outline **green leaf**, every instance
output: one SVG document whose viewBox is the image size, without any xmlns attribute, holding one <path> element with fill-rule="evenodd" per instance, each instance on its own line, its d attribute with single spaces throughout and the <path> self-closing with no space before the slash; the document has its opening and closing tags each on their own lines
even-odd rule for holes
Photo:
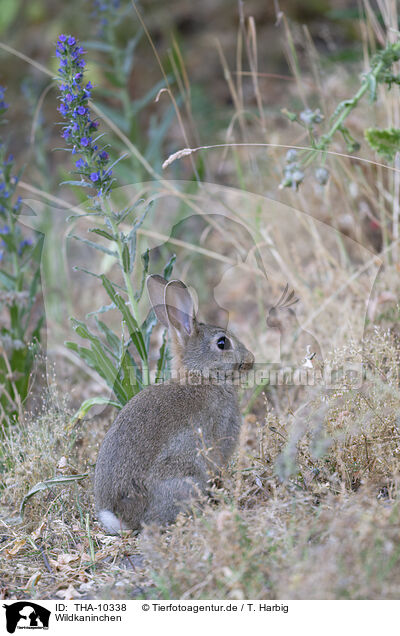
<svg viewBox="0 0 400 636">
<path fill-rule="evenodd" d="M 101 277 L 101 276 L 95 273 L 90 271 L 85 268 L 78 266 L 74 266 L 73 269 L 73 271 L 80 271 L 96 278 L 100 279 Z"/>
<path fill-rule="evenodd" d="M 105 247 L 99 244 L 89 240 L 83 238 L 76 235 L 71 235 L 71 234 L 66 238 L 72 238 L 81 242 L 95 249 L 112 256 L 117 257 L 117 253 L 116 252 Z"/>
<path fill-rule="evenodd" d="M 69 424 L 70 426 L 74 425 L 77 421 L 82 420 L 87 414 L 91 408 L 97 405 L 109 405 L 121 409 L 122 405 L 119 403 L 109 399 L 109 398 L 99 396 L 97 397 L 91 398 L 84 401 L 81 405 L 79 409 L 72 417 Z"/>
<path fill-rule="evenodd" d="M 28 500 L 35 494 L 44 490 L 47 490 L 57 485 L 62 484 L 74 483 L 75 482 L 80 481 L 88 476 L 89 473 L 83 473 L 85 474 L 69 475 L 61 476 L 52 478 L 38 483 L 25 495 L 21 502 L 20 507 L 19 513 L 22 519 L 25 506 Z"/>
<path fill-rule="evenodd" d="M 75 271 L 80 271 L 96 278 L 101 279 L 101 275 L 99 275 L 85 268 L 78 266 L 74 266 L 73 269 Z M 113 283 L 114 286 L 122 291 L 127 292 L 124 288 L 119 285 L 115 283 Z M 95 311 L 94 311 L 86 315 L 89 316 L 95 313 L 99 313 L 100 311 L 101 310 Z M 107 307 L 110 309 L 115 308 L 110 305 L 110 306 Z M 102 310 L 104 311 L 108 310 L 103 308 Z"/>
<path fill-rule="evenodd" d="M 123 73 L 126 78 L 130 75 L 134 62 L 134 51 L 139 41 L 143 34 L 140 30 L 136 35 L 128 41 L 124 51 L 124 58 L 122 68 Z"/>
<path fill-rule="evenodd" d="M 163 334 L 163 341 L 159 351 L 159 355 L 157 363 L 157 371 L 156 380 L 161 377 L 165 369 L 167 361 L 167 331 L 165 330 Z"/>
<path fill-rule="evenodd" d="M 11 276 L 11 275 L 4 271 L 0 271 L 0 284 L 4 286 L 4 288 L 8 291 L 14 289 L 15 285 L 15 277 Z"/>
<path fill-rule="evenodd" d="M 395 157 L 396 153 L 400 151 L 400 129 L 391 128 L 385 129 L 368 128 L 364 133 L 366 140 L 372 149 L 389 161 L 393 161 Z"/>
<path fill-rule="evenodd" d="M 153 310 L 152 310 L 147 317 L 142 326 L 142 328 L 145 334 L 145 338 L 146 348 L 149 349 L 150 343 L 151 334 L 153 329 L 156 325 L 157 323 L 157 319 L 155 314 Z"/>
<path fill-rule="evenodd" d="M 89 340 L 91 342 L 91 346 L 94 358 L 91 356 L 92 360 L 94 359 L 96 365 L 95 368 L 98 372 L 106 381 L 108 385 L 114 392 L 120 402 L 124 404 L 127 402 L 128 398 L 124 389 L 118 377 L 118 371 L 113 364 L 108 356 L 104 346 L 98 337 L 91 333 L 87 326 L 82 322 L 72 318 L 73 327 L 78 335 Z"/>
<path fill-rule="evenodd" d="M 113 49 L 112 45 L 104 42 L 98 41 L 91 41 L 87 40 L 82 42 L 82 46 L 86 49 L 91 50 L 96 50 L 104 52 L 110 53 L 114 50 Z"/>
<path fill-rule="evenodd" d="M 32 333 L 32 340 L 34 341 L 36 340 L 38 344 L 41 340 L 40 336 L 40 332 L 45 320 L 45 316 L 43 315 L 41 316 L 40 316 L 34 329 Z"/>
<path fill-rule="evenodd" d="M 119 163 L 124 159 L 130 155 L 128 153 L 124 153 L 119 157 L 108 167 L 107 166 L 107 170 L 111 170 Z"/>
<path fill-rule="evenodd" d="M 94 311 L 88 313 L 86 317 L 88 318 L 94 315 L 105 313 L 116 308 L 115 304 L 114 303 L 110 303 L 112 304 L 102 306 L 98 309 Z"/>
<path fill-rule="evenodd" d="M 29 301 L 25 309 L 24 313 L 26 317 L 24 328 L 25 332 L 28 329 L 31 317 L 31 312 L 39 289 L 40 283 L 40 277 L 41 273 L 40 271 L 40 267 L 37 267 L 36 272 L 35 270 L 33 276 L 29 290 Z M 31 270 L 33 265 L 31 262 Z"/>
<path fill-rule="evenodd" d="M 99 372 L 100 376 L 104 378 L 104 376 L 97 368 L 97 359 L 92 350 L 85 347 L 81 346 L 74 342 L 66 341 L 65 346 L 73 351 L 79 355 L 83 361 L 87 363 L 90 367 Z"/>
<path fill-rule="evenodd" d="M 95 315 L 95 320 L 97 325 L 102 332 L 105 336 L 115 356 L 118 356 L 120 351 L 121 345 L 120 341 L 117 335 L 103 322 Z"/>
<path fill-rule="evenodd" d="M 113 240 L 115 240 L 113 236 L 108 232 L 102 229 L 98 228 L 91 228 L 93 229 L 89 229 L 89 232 L 97 234 L 109 240 L 115 241 Z"/>
<path fill-rule="evenodd" d="M 162 153 L 162 145 L 168 131 L 170 131 L 172 121 L 176 115 L 175 114 L 174 106 L 172 104 L 167 110 L 164 116 L 160 120 L 158 124 L 156 117 L 151 117 L 149 128 L 149 143 L 146 149 L 145 154 L 146 159 L 151 163 L 159 163 L 159 158 Z"/>
<path fill-rule="evenodd" d="M 176 254 L 173 254 L 165 266 L 163 270 L 163 277 L 167 280 L 169 280 L 170 276 L 171 276 L 174 264 L 176 260 Z"/>
<path fill-rule="evenodd" d="M 93 186 L 94 185 L 89 183 L 82 180 L 83 181 L 71 180 L 67 180 L 69 181 L 64 181 L 60 183 L 61 187 L 63 185 L 69 185 L 83 187 L 92 188 Z"/>
<path fill-rule="evenodd" d="M 369 94 L 369 99 L 370 103 L 373 103 L 377 98 L 377 81 L 375 76 L 371 73 L 369 73 L 367 77 Z"/>
<path fill-rule="evenodd" d="M 143 269 L 140 289 L 135 295 L 137 300 L 139 301 L 142 297 L 144 289 L 145 283 L 147 277 L 149 264 L 149 255 L 150 251 L 148 247 L 146 250 L 141 256 L 143 264 Z"/>
<path fill-rule="evenodd" d="M 79 214 L 69 215 L 66 220 L 68 223 L 72 220 L 73 220 L 85 217 L 92 217 L 96 216 L 101 217 L 103 216 L 102 212 L 86 212 L 88 213 Z"/>
<path fill-rule="evenodd" d="M 128 244 L 124 242 L 122 250 L 122 261 L 123 271 L 128 274 L 131 273 L 131 262 Z"/>
<path fill-rule="evenodd" d="M 107 279 L 105 275 L 102 276 L 103 285 L 107 293 L 116 306 L 120 311 L 126 324 L 130 337 L 142 360 L 147 360 L 147 352 L 143 336 L 136 321 L 122 297 L 116 293 L 111 282 Z"/>
<path fill-rule="evenodd" d="M 122 376 L 121 380 L 125 389 L 130 399 L 136 394 L 143 388 L 138 367 L 135 362 L 129 351 L 125 349 L 122 353 L 120 360 L 120 367 Z M 132 377 L 132 370 L 134 373 L 134 377 Z"/>
</svg>

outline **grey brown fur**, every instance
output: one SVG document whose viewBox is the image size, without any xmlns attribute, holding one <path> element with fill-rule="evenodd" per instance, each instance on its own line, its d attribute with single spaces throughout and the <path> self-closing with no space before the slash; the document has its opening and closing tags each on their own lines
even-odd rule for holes
<svg viewBox="0 0 400 636">
<path fill-rule="evenodd" d="M 150 276 L 147 282 L 148 292 L 157 317 L 170 331 L 174 370 L 181 373 L 181 378 L 167 383 L 148 386 L 126 404 L 107 433 L 99 452 L 95 474 L 95 495 L 97 514 L 107 532 L 116 533 L 123 529 L 139 529 L 145 523 L 155 522 L 161 525 L 173 522 L 179 512 L 207 488 L 207 483 L 229 460 L 237 442 L 241 421 L 236 391 L 232 381 L 205 382 L 189 385 L 186 372 L 195 372 L 199 378 L 208 370 L 210 375 L 251 368 L 255 357 L 230 333 L 218 327 L 197 322 L 194 314 L 193 301 L 185 285 L 180 281 L 167 282 L 161 276 Z M 229 349 L 221 350 L 218 346 L 222 337 L 228 338 Z"/>
</svg>

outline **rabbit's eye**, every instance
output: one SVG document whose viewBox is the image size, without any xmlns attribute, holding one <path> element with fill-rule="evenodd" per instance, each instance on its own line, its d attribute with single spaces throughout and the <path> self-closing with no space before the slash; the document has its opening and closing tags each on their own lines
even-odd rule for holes
<svg viewBox="0 0 400 636">
<path fill-rule="evenodd" d="M 221 350 L 226 350 L 230 348 L 231 348 L 231 344 L 229 340 L 229 339 L 224 336 L 221 336 L 217 341 L 217 347 Z"/>
</svg>

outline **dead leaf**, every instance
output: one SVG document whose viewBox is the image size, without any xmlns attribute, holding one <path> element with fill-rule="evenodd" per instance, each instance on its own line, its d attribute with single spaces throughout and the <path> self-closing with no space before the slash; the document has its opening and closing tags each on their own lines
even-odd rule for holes
<svg viewBox="0 0 400 636">
<path fill-rule="evenodd" d="M 72 584 L 70 584 L 67 589 L 61 589 L 57 591 L 55 595 L 59 598 L 66 600 L 72 600 L 77 598 L 81 598 L 82 595 L 76 590 L 75 589 Z"/>
<path fill-rule="evenodd" d="M 31 538 L 32 538 L 34 542 L 40 537 L 41 537 L 43 531 L 46 526 L 46 520 L 44 520 L 38 527 L 35 531 L 31 533 Z"/>
<path fill-rule="evenodd" d="M 5 555 L 7 558 L 11 558 L 15 556 L 25 545 L 27 540 L 23 539 L 18 539 L 11 548 L 5 550 Z"/>
<path fill-rule="evenodd" d="M 33 588 L 32 587 L 36 586 L 42 575 L 41 571 L 37 571 L 31 576 L 26 584 L 25 588 L 28 592 L 29 591 Z"/>
<path fill-rule="evenodd" d="M 56 569 L 61 570 L 65 570 L 70 562 L 76 561 L 80 559 L 80 554 L 74 554 L 64 553 L 58 555 L 57 560 L 50 559 L 50 564 Z"/>
</svg>

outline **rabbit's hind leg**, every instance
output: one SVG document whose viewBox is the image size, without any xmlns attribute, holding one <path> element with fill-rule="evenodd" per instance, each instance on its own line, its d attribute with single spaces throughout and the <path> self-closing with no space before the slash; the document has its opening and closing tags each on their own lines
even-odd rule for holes
<svg viewBox="0 0 400 636">
<path fill-rule="evenodd" d="M 115 535 L 119 534 L 123 531 L 129 529 L 128 526 L 111 511 L 106 509 L 103 509 L 98 512 L 98 518 L 100 523 L 108 534 Z"/>
<path fill-rule="evenodd" d="M 120 534 L 124 531 L 129 530 L 139 530 L 141 526 L 143 515 L 147 507 L 148 502 L 146 489 L 142 484 L 132 480 L 123 493 L 119 491 L 112 493 L 112 497 L 104 498 L 100 498 L 96 502 L 96 506 L 98 513 L 98 518 L 101 524 L 109 534 Z"/>
<path fill-rule="evenodd" d="M 203 489 L 198 482 L 192 477 L 168 478 L 156 483 L 149 493 L 149 503 L 143 517 L 143 523 L 156 523 L 160 525 L 165 525 L 174 522 L 179 512 L 188 511 L 195 500 L 199 498 L 203 492 Z"/>
</svg>

